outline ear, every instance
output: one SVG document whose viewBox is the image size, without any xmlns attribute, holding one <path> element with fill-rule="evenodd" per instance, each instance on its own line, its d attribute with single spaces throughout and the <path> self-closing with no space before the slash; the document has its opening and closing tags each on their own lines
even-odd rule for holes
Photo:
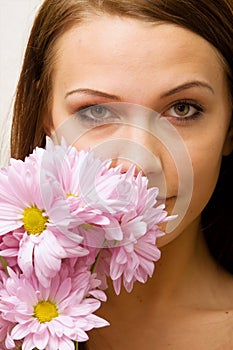
<svg viewBox="0 0 233 350">
<path fill-rule="evenodd" d="M 222 151 L 223 156 L 227 156 L 231 154 L 233 150 L 233 117 L 232 115 L 232 119 L 227 133 L 223 148 L 223 153 Z"/>
</svg>

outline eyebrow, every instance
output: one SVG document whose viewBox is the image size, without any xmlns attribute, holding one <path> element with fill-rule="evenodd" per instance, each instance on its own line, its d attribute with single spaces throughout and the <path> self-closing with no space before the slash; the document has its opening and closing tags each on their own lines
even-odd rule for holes
<svg viewBox="0 0 233 350">
<path fill-rule="evenodd" d="M 192 82 L 185 83 L 172 89 L 167 92 L 163 94 L 162 94 L 161 98 L 168 97 L 172 95 L 191 88 L 198 87 L 204 88 L 208 90 L 213 94 L 215 94 L 215 93 L 212 87 L 208 84 L 204 82 L 200 81 L 190 81 Z"/>
<path fill-rule="evenodd" d="M 69 92 L 65 95 L 65 98 L 69 97 L 70 95 L 78 93 L 79 94 L 86 95 L 90 95 L 94 96 L 101 97 L 113 100 L 119 101 L 122 99 L 118 96 L 106 93 L 101 91 L 91 89 L 87 89 L 81 88 L 80 89 L 76 89 Z"/>
<path fill-rule="evenodd" d="M 215 93 L 212 87 L 208 84 L 204 82 L 200 81 L 190 81 L 192 82 L 185 83 L 172 89 L 165 93 L 160 96 L 160 98 L 164 98 L 178 93 L 184 90 L 187 90 L 195 87 L 199 87 L 204 88 L 208 90 L 213 94 L 215 94 Z M 97 90 L 90 89 L 86 88 L 81 88 L 70 91 L 65 96 L 65 98 L 67 98 L 73 94 L 89 95 L 94 96 L 101 97 L 117 101 L 121 101 L 122 100 L 119 96 L 110 94 Z"/>
</svg>

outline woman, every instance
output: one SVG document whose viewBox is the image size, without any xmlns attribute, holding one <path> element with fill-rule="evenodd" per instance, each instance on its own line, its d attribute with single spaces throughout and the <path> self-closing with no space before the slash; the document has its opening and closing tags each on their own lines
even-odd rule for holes
<svg viewBox="0 0 233 350">
<path fill-rule="evenodd" d="M 184 175 L 184 179 L 188 181 L 192 175 L 192 194 L 189 202 L 178 214 L 184 219 L 172 228 L 172 232 L 159 240 L 162 256 L 153 278 L 144 285 L 136 285 L 132 293 L 123 292 L 116 298 L 110 286 L 107 291 L 108 300 L 99 313 L 110 321 L 111 327 L 91 332 L 86 349 L 138 349 L 153 350 L 177 349 L 208 350 L 233 348 L 233 284 L 232 280 L 233 264 L 233 249 L 231 213 L 232 205 L 225 199 L 232 196 L 232 164 L 233 130 L 232 126 L 233 4 L 231 0 L 221 0 L 217 3 L 213 0 L 142 0 L 132 1 L 45 0 L 35 21 L 29 41 L 16 96 L 12 134 L 12 156 L 23 159 L 36 146 L 45 146 L 45 136 L 62 133 L 67 139 L 74 125 L 69 124 L 72 119 L 80 132 L 72 142 L 79 148 L 98 148 L 101 144 L 114 145 L 111 150 L 115 165 L 122 162 L 127 169 L 130 162 L 137 163 L 147 176 L 156 179 L 162 172 L 166 186 L 165 200 L 168 213 L 173 211 L 176 201 L 187 199 L 188 185 L 179 193 L 179 173 L 168 134 L 164 133 L 165 128 L 157 134 L 154 130 L 155 119 L 159 126 L 164 120 L 182 141 L 184 148 L 188 153 L 193 172 Z M 126 142 L 125 146 L 131 150 L 126 162 L 121 146 L 114 144 L 115 139 Z M 132 105 L 142 112 L 139 117 L 130 112 Z M 155 162 L 143 155 L 142 149 L 156 158 Z M 139 145 L 139 152 L 135 151 L 132 145 Z M 124 113 L 119 113 L 123 105 Z"/>
</svg>

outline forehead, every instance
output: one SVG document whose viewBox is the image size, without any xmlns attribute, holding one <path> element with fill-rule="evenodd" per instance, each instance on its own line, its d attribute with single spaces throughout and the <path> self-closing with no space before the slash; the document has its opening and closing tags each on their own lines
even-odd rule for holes
<svg viewBox="0 0 233 350">
<path fill-rule="evenodd" d="M 65 84 L 71 85 L 80 80 L 89 84 L 93 79 L 101 81 L 101 88 L 111 80 L 112 85 L 119 80 L 125 85 L 133 83 L 140 77 L 141 81 L 146 78 L 150 84 L 160 81 L 168 82 L 172 79 L 181 79 L 190 74 L 192 79 L 201 76 L 214 84 L 216 80 L 223 79 L 224 71 L 222 62 L 216 49 L 202 37 L 184 28 L 171 24 L 158 22 L 153 24 L 134 19 L 129 19 L 103 15 L 99 17 L 93 17 L 92 20 L 79 25 L 74 26 L 63 34 L 57 41 L 55 47 L 56 60 L 54 78 L 63 79 Z"/>
</svg>

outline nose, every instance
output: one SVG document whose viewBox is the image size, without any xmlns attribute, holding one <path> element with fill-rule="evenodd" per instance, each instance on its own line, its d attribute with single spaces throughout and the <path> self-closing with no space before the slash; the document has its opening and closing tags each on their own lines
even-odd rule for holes
<svg viewBox="0 0 233 350">
<path fill-rule="evenodd" d="M 162 164 L 162 160 L 161 155 L 163 146 L 158 138 L 154 135 L 150 126 L 150 118 L 142 118 L 139 123 L 131 123 L 122 127 L 120 137 L 117 146 L 116 150 L 117 162 L 120 163 L 126 164 L 127 167 L 129 163 L 136 165 L 137 170 L 141 170 L 144 175 L 146 175 L 149 181 L 149 187 L 153 187 L 155 186 L 160 188 L 160 191 L 165 191 L 165 181 Z"/>
<path fill-rule="evenodd" d="M 150 131 L 149 127 L 148 122 L 144 122 L 139 125 L 126 125 L 122 127 L 120 131 L 119 140 L 117 143 L 115 151 L 117 158 L 124 159 L 129 162 L 135 164 L 138 168 L 142 170 L 145 175 L 147 175 L 150 173 L 154 173 L 159 174 L 162 170 L 160 158 L 160 150 L 161 146 L 159 141 Z"/>
<path fill-rule="evenodd" d="M 146 175 L 149 181 L 149 187 L 158 187 L 161 193 L 166 193 L 166 183 L 162 165 L 161 157 L 164 147 L 156 134 L 155 130 L 153 129 L 151 117 L 148 113 L 145 116 L 145 111 L 138 111 L 138 107 L 136 112 L 134 109 L 127 117 L 124 122 L 118 124 L 114 133 L 109 139 L 109 137 L 96 148 L 95 147 L 95 152 L 107 158 L 113 159 L 112 166 L 123 165 L 122 171 L 126 171 L 130 166 L 132 164 L 136 165 L 136 172 L 141 171 L 145 175 Z"/>
</svg>

